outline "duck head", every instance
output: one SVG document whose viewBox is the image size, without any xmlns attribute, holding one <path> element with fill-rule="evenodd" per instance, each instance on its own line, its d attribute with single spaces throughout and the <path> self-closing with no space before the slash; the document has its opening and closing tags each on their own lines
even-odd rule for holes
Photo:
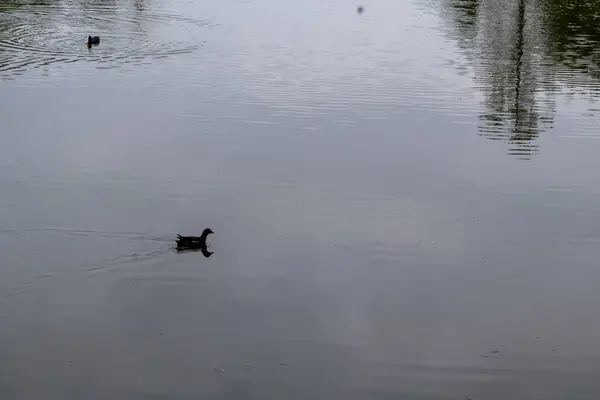
<svg viewBox="0 0 600 400">
<path fill-rule="evenodd" d="M 210 228 L 206 228 L 203 232 L 202 235 L 203 237 L 207 237 L 210 234 L 214 234 L 214 233 Z"/>
</svg>

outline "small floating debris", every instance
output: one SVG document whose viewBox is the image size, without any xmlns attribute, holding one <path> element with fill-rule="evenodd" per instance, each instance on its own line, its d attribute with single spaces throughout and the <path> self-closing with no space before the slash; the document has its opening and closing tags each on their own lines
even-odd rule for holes
<svg viewBox="0 0 600 400">
<path fill-rule="evenodd" d="M 222 368 L 219 368 L 215 367 L 214 370 L 214 371 L 219 372 L 223 372 L 226 371 Z"/>
<path fill-rule="evenodd" d="M 480 357 L 487 358 L 490 356 L 482 354 L 481 353 Z"/>
<path fill-rule="evenodd" d="M 358 14 L 362 14 L 364 10 L 364 7 L 362 6 L 358 6 L 357 9 Z"/>
<path fill-rule="evenodd" d="M 498 354 L 500 351 L 498 350 L 494 350 L 490 353 L 494 354 Z"/>
<path fill-rule="evenodd" d="M 288 366 L 291 365 L 287 362 L 280 362 L 279 365 L 284 366 Z"/>
</svg>

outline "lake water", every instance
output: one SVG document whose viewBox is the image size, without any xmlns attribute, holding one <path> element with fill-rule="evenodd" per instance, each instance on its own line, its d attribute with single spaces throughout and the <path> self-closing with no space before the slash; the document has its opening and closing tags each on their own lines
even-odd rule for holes
<svg viewBox="0 0 600 400">
<path fill-rule="evenodd" d="M 409 399 L 413 400 L 598 399 L 600 395 L 600 104 L 600 4 L 570 0 L 387 0 L 366 2 L 360 14 L 356 4 L 339 0 L 275 1 L 112 0 L 0 1 L 0 399 Z M 205 227 L 212 227 L 210 259 L 197 252 L 178 253 L 173 248 L 176 234 L 199 235 Z M 87 35 L 100 35 L 100 45 L 86 48 Z"/>
</svg>

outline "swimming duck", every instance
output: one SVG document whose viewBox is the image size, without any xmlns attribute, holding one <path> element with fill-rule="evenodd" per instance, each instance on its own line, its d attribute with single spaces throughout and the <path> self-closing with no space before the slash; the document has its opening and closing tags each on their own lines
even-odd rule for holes
<svg viewBox="0 0 600 400">
<path fill-rule="evenodd" d="M 182 236 L 178 234 L 176 242 L 178 250 L 182 250 L 199 249 L 204 253 L 206 252 L 205 256 L 212 254 L 211 252 L 208 252 L 207 247 L 206 241 L 208 234 L 215 234 L 210 228 L 206 228 L 203 232 L 200 237 L 194 236 Z"/>
<path fill-rule="evenodd" d="M 88 36 L 88 39 L 86 43 L 88 47 L 91 47 L 92 44 L 96 44 L 96 45 L 100 43 L 100 39 L 99 36 Z"/>
</svg>

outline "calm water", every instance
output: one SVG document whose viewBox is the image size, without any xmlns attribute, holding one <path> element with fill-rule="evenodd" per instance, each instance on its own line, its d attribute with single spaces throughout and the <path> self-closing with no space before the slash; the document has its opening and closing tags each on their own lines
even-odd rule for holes
<svg viewBox="0 0 600 400">
<path fill-rule="evenodd" d="M 600 177 L 600 4 L 572 0 L 387 0 L 368 2 L 359 16 L 355 4 L 338 0 L 278 1 L 104 0 L 0 1 L 0 399 L 414 399 L 418 400 L 595 399 L 600 398 Z M 175 234 L 199 234 L 206 226 L 212 228 L 212 257 L 173 251 Z M 101 44 L 89 49 L 83 44 L 88 34 L 101 36 Z"/>
</svg>

